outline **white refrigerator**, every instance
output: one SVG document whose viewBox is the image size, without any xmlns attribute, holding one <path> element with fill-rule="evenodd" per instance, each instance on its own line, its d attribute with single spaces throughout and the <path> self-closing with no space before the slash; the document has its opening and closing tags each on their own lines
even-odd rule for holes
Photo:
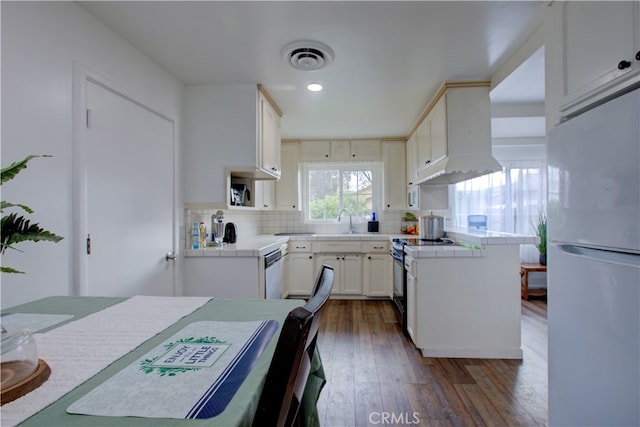
<svg viewBox="0 0 640 427">
<path fill-rule="evenodd" d="M 556 126 L 548 134 L 549 185 L 548 190 L 548 324 L 549 426 L 640 426 L 640 89 L 636 88 Z"/>
</svg>

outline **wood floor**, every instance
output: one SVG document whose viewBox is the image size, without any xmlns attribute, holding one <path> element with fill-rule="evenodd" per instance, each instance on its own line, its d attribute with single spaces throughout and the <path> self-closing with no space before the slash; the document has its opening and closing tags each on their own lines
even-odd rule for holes
<svg viewBox="0 0 640 427">
<path fill-rule="evenodd" d="M 330 300 L 324 313 L 319 338 L 319 348 L 328 381 L 318 403 L 321 426 L 327 427 L 376 426 L 542 426 L 547 424 L 547 309 L 544 300 L 522 301 L 522 334 L 523 360 L 458 359 L 425 358 L 402 333 L 390 302 L 374 301 Z"/>
</svg>

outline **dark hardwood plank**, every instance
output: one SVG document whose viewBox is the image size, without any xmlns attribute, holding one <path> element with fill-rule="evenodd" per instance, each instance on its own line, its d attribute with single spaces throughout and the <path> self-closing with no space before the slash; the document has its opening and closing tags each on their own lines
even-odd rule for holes
<svg viewBox="0 0 640 427">
<path fill-rule="evenodd" d="M 402 332 L 391 303 L 387 301 L 334 300 L 328 302 L 321 327 L 318 343 L 328 382 L 317 405 L 322 426 L 339 427 L 379 425 L 470 426 L 510 426 L 514 425 L 547 426 L 547 313 L 545 300 L 532 299 L 522 302 L 522 336 L 523 360 L 425 358 Z"/>
</svg>

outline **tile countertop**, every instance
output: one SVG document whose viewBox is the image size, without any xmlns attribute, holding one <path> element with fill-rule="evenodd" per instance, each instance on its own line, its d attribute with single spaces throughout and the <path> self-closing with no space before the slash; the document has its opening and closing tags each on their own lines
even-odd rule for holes
<svg viewBox="0 0 640 427">
<path fill-rule="evenodd" d="M 217 247 L 213 246 L 202 249 L 186 249 L 184 255 L 187 257 L 255 257 L 262 256 L 274 250 L 279 248 L 282 244 L 286 244 L 289 240 L 289 236 L 258 235 L 241 239 L 235 244 L 225 244 L 221 247 Z"/>
<path fill-rule="evenodd" d="M 536 236 L 529 236 L 498 232 L 451 228 L 446 230 L 447 237 L 459 243 L 459 245 L 443 246 L 405 246 L 405 252 L 409 255 L 415 258 L 425 258 L 440 257 L 444 258 L 459 257 L 485 257 L 487 254 L 487 246 L 498 245 L 507 245 L 536 244 L 540 239 Z"/>
<path fill-rule="evenodd" d="M 392 234 L 362 233 L 360 234 L 333 234 L 285 235 L 278 236 L 272 235 L 260 235 L 242 238 L 237 244 L 226 244 L 221 247 L 209 247 L 197 250 L 189 249 L 185 250 L 185 257 L 256 257 L 265 255 L 291 240 L 318 241 L 367 241 L 384 240 L 396 238 L 415 238 L 415 236 Z M 506 233 L 477 230 L 472 230 L 451 228 L 446 230 L 447 236 L 462 244 L 453 246 L 406 247 L 407 253 L 415 257 L 458 257 L 485 256 L 485 245 L 505 245 L 536 244 L 539 240 L 537 236 L 529 236 Z"/>
<path fill-rule="evenodd" d="M 525 244 L 537 244 L 539 240 L 538 236 L 517 234 L 480 230 L 472 230 L 461 228 L 451 228 L 446 230 L 447 235 L 454 240 L 465 243 L 473 244 L 482 246 L 487 245 L 502 245 Z"/>
<path fill-rule="evenodd" d="M 273 235 L 260 235 L 242 238 L 235 244 L 226 244 L 221 247 L 208 247 L 204 249 L 186 249 L 184 253 L 185 257 L 255 257 L 262 256 L 278 248 L 290 240 L 321 241 L 333 241 L 337 240 L 360 241 L 373 241 L 386 240 L 403 236 L 397 235 L 393 235 L 373 233 L 351 234 L 321 234 L 299 235 L 283 235 L 279 236 Z"/>
</svg>

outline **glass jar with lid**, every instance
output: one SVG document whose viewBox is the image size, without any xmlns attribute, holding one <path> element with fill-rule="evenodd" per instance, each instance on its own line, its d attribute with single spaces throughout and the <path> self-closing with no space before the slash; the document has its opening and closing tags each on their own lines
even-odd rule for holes
<svg viewBox="0 0 640 427">
<path fill-rule="evenodd" d="M 1 349 L 0 360 L 1 375 L 0 388 L 5 389 L 22 381 L 34 374 L 38 367 L 38 358 L 36 344 L 32 333 L 27 329 L 6 329 L 2 327 Z"/>
</svg>

